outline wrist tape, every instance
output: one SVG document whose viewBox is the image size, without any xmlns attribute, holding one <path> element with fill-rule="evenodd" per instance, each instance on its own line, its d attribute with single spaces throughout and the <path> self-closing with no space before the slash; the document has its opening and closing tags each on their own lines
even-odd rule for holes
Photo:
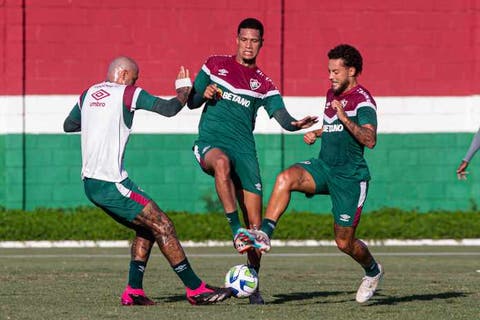
<svg viewBox="0 0 480 320">
<path fill-rule="evenodd" d="M 190 78 L 182 78 L 180 79 L 176 79 L 175 84 L 175 89 L 178 89 L 184 87 L 192 87 L 192 83 Z"/>
</svg>

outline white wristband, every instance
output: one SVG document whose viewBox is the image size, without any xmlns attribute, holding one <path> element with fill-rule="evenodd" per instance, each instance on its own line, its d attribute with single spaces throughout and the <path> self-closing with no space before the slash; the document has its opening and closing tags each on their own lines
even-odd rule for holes
<svg viewBox="0 0 480 320">
<path fill-rule="evenodd" d="M 180 79 L 176 79 L 175 84 L 175 89 L 178 89 L 184 87 L 192 87 L 192 83 L 190 78 L 182 78 Z"/>
</svg>

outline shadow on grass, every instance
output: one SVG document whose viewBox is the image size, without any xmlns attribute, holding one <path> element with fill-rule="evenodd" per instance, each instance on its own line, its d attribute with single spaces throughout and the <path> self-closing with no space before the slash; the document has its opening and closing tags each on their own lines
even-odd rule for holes
<svg viewBox="0 0 480 320">
<path fill-rule="evenodd" d="M 337 291 L 325 291 L 321 292 L 296 292 L 285 294 L 279 294 L 272 296 L 276 299 L 267 304 L 282 304 L 286 302 L 297 301 L 301 301 L 318 298 L 326 298 L 331 296 L 335 296 L 347 294 L 353 294 L 353 292 Z"/>
<path fill-rule="evenodd" d="M 379 305 L 394 305 L 402 303 L 417 301 L 422 301 L 443 300 L 453 298 L 460 298 L 467 297 L 467 294 L 463 292 L 447 292 L 432 294 L 417 294 L 398 297 L 383 295 L 380 289 L 371 300 L 365 304 L 370 306 Z M 267 303 L 270 304 L 281 304 L 294 301 L 305 301 L 318 298 L 328 298 L 334 296 L 348 295 L 352 297 L 351 299 L 338 301 L 328 301 L 314 302 L 317 303 L 341 303 L 350 301 L 354 301 L 355 292 L 351 291 L 323 291 L 321 292 L 296 292 L 285 294 L 274 295 L 275 300 Z"/>
<path fill-rule="evenodd" d="M 443 300 L 453 298 L 460 298 L 467 297 L 467 294 L 463 292 L 446 292 L 434 294 L 418 294 L 402 296 L 391 296 L 383 295 L 380 289 L 369 302 L 364 304 L 369 306 L 382 305 L 396 305 L 400 303 L 419 301 Z M 274 301 L 267 301 L 267 304 L 281 304 L 296 301 L 305 301 L 318 298 L 327 298 L 335 296 L 347 295 L 353 297 L 347 300 L 331 301 L 316 301 L 313 303 L 342 303 L 352 301 L 354 301 L 355 291 L 318 291 L 316 292 L 295 292 L 284 294 L 273 295 Z M 170 303 L 186 301 L 185 295 L 172 295 L 174 296 L 162 297 L 156 297 L 152 299 L 158 303 L 161 302 Z"/>
<path fill-rule="evenodd" d="M 375 305 L 395 305 L 400 303 L 418 301 L 424 301 L 441 300 L 453 298 L 460 298 L 467 297 L 467 294 L 463 292 L 458 292 L 452 291 L 454 292 L 447 292 L 432 294 L 417 294 L 397 297 L 393 296 L 387 296 L 377 292 L 368 305 L 370 306 Z"/>
<path fill-rule="evenodd" d="M 183 301 L 187 301 L 186 297 L 183 293 L 183 295 L 176 295 L 165 297 L 156 297 L 152 299 L 157 303 L 161 302 L 170 303 Z"/>
</svg>

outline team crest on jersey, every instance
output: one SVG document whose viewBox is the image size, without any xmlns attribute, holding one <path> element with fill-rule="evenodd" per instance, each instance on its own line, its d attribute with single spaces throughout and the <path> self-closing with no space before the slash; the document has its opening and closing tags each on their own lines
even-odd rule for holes
<svg viewBox="0 0 480 320">
<path fill-rule="evenodd" d="M 250 81 L 250 88 L 253 90 L 257 90 L 261 85 L 261 83 L 256 79 L 251 78 Z"/>
<path fill-rule="evenodd" d="M 91 94 L 92 97 L 97 101 L 107 97 L 111 95 L 106 91 L 102 89 L 99 90 Z"/>
<path fill-rule="evenodd" d="M 344 99 L 340 101 L 340 102 L 345 109 L 346 104 L 347 106 L 348 101 Z"/>
</svg>

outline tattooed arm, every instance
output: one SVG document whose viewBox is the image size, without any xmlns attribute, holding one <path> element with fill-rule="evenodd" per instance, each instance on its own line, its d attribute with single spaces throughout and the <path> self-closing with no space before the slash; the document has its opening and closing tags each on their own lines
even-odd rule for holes
<svg viewBox="0 0 480 320">
<path fill-rule="evenodd" d="M 337 111 L 337 115 L 339 119 L 354 137 L 362 144 L 371 149 L 375 147 L 376 143 L 376 126 L 369 124 L 365 124 L 361 126 L 355 123 L 349 119 L 343 108 L 342 104 L 339 101 L 335 100 L 332 103 L 332 107 Z"/>
</svg>

